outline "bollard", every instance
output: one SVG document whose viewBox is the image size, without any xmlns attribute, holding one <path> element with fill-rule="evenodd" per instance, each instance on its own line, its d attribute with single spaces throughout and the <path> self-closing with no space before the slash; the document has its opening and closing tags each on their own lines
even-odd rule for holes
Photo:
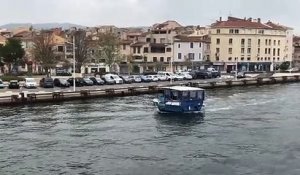
<svg viewBox="0 0 300 175">
<path fill-rule="evenodd" d="M 21 99 L 21 101 L 24 102 L 26 101 L 25 94 L 26 93 L 22 92 L 20 93 Z"/>
<path fill-rule="evenodd" d="M 287 82 L 288 78 L 287 76 L 283 76 L 282 79 L 282 80 L 284 83 Z"/>
<path fill-rule="evenodd" d="M 256 80 L 258 85 L 264 84 L 263 83 L 263 78 L 257 78 Z"/>
<path fill-rule="evenodd" d="M 271 82 L 272 84 L 276 84 L 276 78 L 274 77 L 270 77 Z"/>
<path fill-rule="evenodd" d="M 225 81 L 227 86 L 230 87 L 232 86 L 232 81 L 230 80 L 226 81 Z"/>
</svg>

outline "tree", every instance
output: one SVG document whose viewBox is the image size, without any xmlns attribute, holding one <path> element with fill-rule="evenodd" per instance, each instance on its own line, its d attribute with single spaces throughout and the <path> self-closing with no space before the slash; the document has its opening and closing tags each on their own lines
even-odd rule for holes
<svg viewBox="0 0 300 175">
<path fill-rule="evenodd" d="M 90 41 L 91 41 L 88 37 L 87 39 L 86 32 L 83 30 L 78 30 L 73 32 L 73 37 L 75 37 L 75 57 L 76 63 L 75 68 L 77 73 L 81 73 L 81 67 L 86 63 L 90 61 L 90 56 L 89 51 Z"/>
<path fill-rule="evenodd" d="M 53 48 L 54 44 L 53 43 L 53 34 L 51 33 L 42 31 L 40 34 L 35 36 L 33 42 L 33 47 L 32 52 L 35 59 L 35 61 L 36 61 L 40 63 L 44 69 L 47 74 L 50 68 L 55 68 L 57 64 L 61 61 L 62 61 L 60 56 L 55 55 Z"/>
<path fill-rule="evenodd" d="M 290 62 L 286 61 L 287 62 L 283 62 L 280 66 L 280 68 L 283 72 L 284 71 L 288 70 L 290 66 Z"/>
<path fill-rule="evenodd" d="M 98 46 L 99 50 L 98 54 L 98 58 L 101 59 L 101 58 L 105 60 L 105 66 L 106 64 L 109 68 L 109 70 L 111 73 L 113 69 L 112 68 L 121 62 L 122 59 L 120 55 L 119 39 L 118 38 L 114 33 L 108 32 L 106 33 L 100 33 L 98 36 Z"/>
<path fill-rule="evenodd" d="M 134 55 L 130 54 L 125 56 L 127 61 L 128 71 L 129 76 L 133 71 L 133 56 Z"/>
<path fill-rule="evenodd" d="M 14 72 L 17 73 L 18 71 L 18 66 L 22 60 L 25 54 L 25 52 L 23 48 L 22 47 L 21 41 L 17 39 L 11 38 L 9 38 L 4 46 L 2 46 L 1 50 L 4 63 L 8 64 L 9 68 L 9 71 L 12 71 L 11 66 L 12 64 L 13 66 Z"/>
</svg>

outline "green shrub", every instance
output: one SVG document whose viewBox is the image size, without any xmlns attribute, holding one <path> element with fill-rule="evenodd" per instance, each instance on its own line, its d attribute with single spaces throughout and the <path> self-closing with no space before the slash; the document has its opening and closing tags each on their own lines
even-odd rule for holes
<svg viewBox="0 0 300 175">
<path fill-rule="evenodd" d="M 9 75 L 3 75 L 5 76 L 0 76 L 0 79 L 3 81 L 9 81 L 13 80 L 24 81 L 25 79 L 21 77 Z"/>
</svg>

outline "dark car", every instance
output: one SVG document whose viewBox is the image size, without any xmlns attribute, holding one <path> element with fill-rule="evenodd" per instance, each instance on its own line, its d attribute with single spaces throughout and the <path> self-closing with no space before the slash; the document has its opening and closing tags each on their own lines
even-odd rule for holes
<svg viewBox="0 0 300 175">
<path fill-rule="evenodd" d="M 120 76 L 120 77 L 124 82 L 125 84 L 129 84 L 133 83 L 133 81 L 132 77 L 128 76 Z"/>
<path fill-rule="evenodd" d="M 54 79 L 54 86 L 61 87 L 70 87 L 70 83 L 65 79 L 61 79 L 58 78 Z"/>
<path fill-rule="evenodd" d="M 40 81 L 40 87 L 47 88 L 53 88 L 54 86 L 54 82 L 52 78 L 42 78 Z"/>
<path fill-rule="evenodd" d="M 89 78 L 83 78 L 82 80 L 84 85 L 87 86 L 93 86 L 94 84 L 94 82 Z"/>
<path fill-rule="evenodd" d="M 82 78 L 75 78 L 75 86 L 80 87 L 84 86 L 84 83 Z M 67 80 L 70 84 L 70 86 L 74 86 L 73 85 L 74 78 L 70 78 Z"/>
<path fill-rule="evenodd" d="M 20 87 L 19 82 L 16 80 L 11 80 L 8 87 L 10 88 L 8 89 L 19 89 Z"/>
<path fill-rule="evenodd" d="M 204 70 L 198 70 L 194 71 L 191 71 L 190 74 L 192 75 L 193 79 L 207 79 L 212 78 L 212 73 L 208 71 Z"/>
<path fill-rule="evenodd" d="M 151 76 L 146 75 L 142 75 L 141 76 L 140 75 L 142 82 L 146 82 L 147 83 L 152 82 L 152 80 Z"/>
<path fill-rule="evenodd" d="M 94 85 L 104 85 L 105 83 L 105 81 L 98 77 L 90 77 L 90 80 L 93 81 Z"/>
<path fill-rule="evenodd" d="M 212 76 L 212 78 L 216 78 L 221 77 L 221 72 L 220 71 L 215 69 L 216 68 L 208 68 L 207 71 L 211 72 Z"/>
</svg>

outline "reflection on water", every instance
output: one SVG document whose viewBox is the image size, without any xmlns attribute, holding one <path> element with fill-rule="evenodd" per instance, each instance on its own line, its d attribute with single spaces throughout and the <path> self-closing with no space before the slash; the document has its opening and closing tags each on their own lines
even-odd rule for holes
<svg viewBox="0 0 300 175">
<path fill-rule="evenodd" d="M 159 115 L 156 108 L 151 104 L 154 96 L 148 95 L 133 97 L 106 99 L 101 99 L 53 104 L 44 104 L 40 105 L 0 109 L 0 174 L 141 174 L 296 174 L 300 174 L 298 167 L 300 156 L 300 142 L 298 138 L 300 129 L 299 104 L 299 84 L 292 84 L 288 85 L 282 85 L 211 90 L 207 92 L 207 96 L 205 114 L 193 116 Z"/>
</svg>

